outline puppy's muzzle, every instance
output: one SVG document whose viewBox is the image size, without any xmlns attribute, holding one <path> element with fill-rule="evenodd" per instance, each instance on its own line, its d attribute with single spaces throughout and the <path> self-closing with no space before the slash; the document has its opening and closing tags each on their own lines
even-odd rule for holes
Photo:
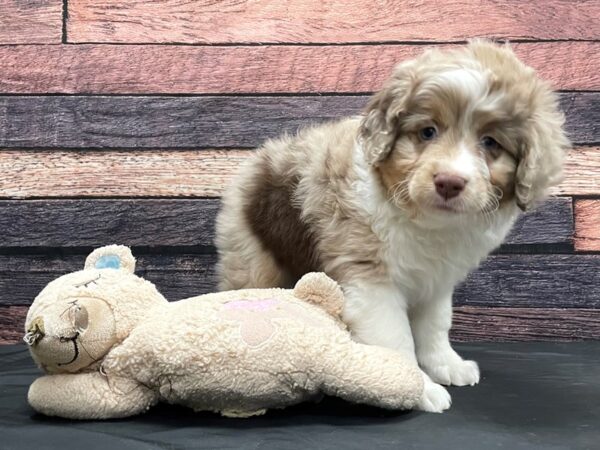
<svg viewBox="0 0 600 450">
<path fill-rule="evenodd" d="M 434 184 L 437 192 L 440 196 L 446 200 L 456 197 L 463 191 L 467 182 L 464 178 L 456 175 L 445 173 L 439 173 L 434 175 Z"/>
</svg>

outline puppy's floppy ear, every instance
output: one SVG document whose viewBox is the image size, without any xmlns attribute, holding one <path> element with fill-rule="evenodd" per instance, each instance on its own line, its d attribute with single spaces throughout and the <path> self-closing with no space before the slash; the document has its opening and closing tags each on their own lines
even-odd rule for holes
<svg viewBox="0 0 600 450">
<path fill-rule="evenodd" d="M 563 131 L 564 115 L 559 111 L 557 96 L 544 85 L 539 85 L 534 101 L 538 102 L 535 113 L 529 120 L 526 133 L 520 148 L 519 161 L 516 172 L 515 191 L 517 204 L 522 211 L 528 210 L 547 195 L 549 188 L 558 184 L 562 181 L 563 175 L 562 171 L 564 158 L 571 144 Z"/>
<path fill-rule="evenodd" d="M 387 158 L 393 148 L 394 144 L 398 137 L 398 126 L 401 115 L 406 112 L 407 105 L 414 83 L 414 77 L 408 64 L 398 66 L 394 71 L 392 78 L 372 97 L 365 110 L 365 116 L 360 125 L 359 135 L 367 162 L 372 165 L 376 165 Z"/>
</svg>

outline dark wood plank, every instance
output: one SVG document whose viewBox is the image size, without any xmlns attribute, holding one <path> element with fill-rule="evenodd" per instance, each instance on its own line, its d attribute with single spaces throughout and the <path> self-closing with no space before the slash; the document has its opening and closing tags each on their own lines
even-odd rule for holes
<svg viewBox="0 0 600 450">
<path fill-rule="evenodd" d="M 69 2 L 69 42 L 183 42 L 187 43 L 276 42 L 352 42 L 462 40 L 476 36 L 505 37 L 515 39 L 596 39 L 600 33 L 597 19 L 600 15 L 599 2 L 547 0 L 542 4 L 535 1 L 501 0 L 456 0 L 440 2 L 432 0 L 400 0 L 385 3 L 375 0 L 307 0 L 300 2 L 263 0 L 219 2 L 198 2 L 187 0 L 160 0 L 141 2 L 79 0 Z"/>
<path fill-rule="evenodd" d="M 61 42 L 62 36 L 62 0 L 3 0 L 0 4 L 0 44 L 56 44 Z M 6 69 L 5 61 L 1 55 L 2 71 Z"/>
<path fill-rule="evenodd" d="M 600 92 L 592 92 L 581 95 L 572 93 L 563 93 L 560 98 L 562 110 L 564 111 L 566 118 L 566 129 L 573 144 L 596 144 L 600 143 Z"/>
<path fill-rule="evenodd" d="M 145 200 L 50 200 L 0 201 L 0 247 L 95 247 L 112 243 L 117 243 L 132 246 L 162 247 L 166 246 L 189 247 L 203 247 L 212 245 L 214 233 L 214 221 L 219 205 L 217 200 L 174 200 L 149 199 Z"/>
<path fill-rule="evenodd" d="M 286 130 L 293 132 L 303 125 L 355 114 L 363 108 L 367 98 L 359 96 L 346 97 L 332 96 L 295 98 L 289 97 L 33 97 L 0 97 L 0 147 L 171 147 L 183 148 L 204 147 L 255 147 L 268 137 L 274 137 Z"/>
<path fill-rule="evenodd" d="M 600 308 L 600 255 L 514 255 L 493 255 L 456 291 L 454 304 L 458 306 L 479 307 L 541 308 Z M 156 284 L 168 299 L 173 300 L 213 291 L 217 288 L 214 270 L 216 262 L 216 254 L 174 254 L 168 252 L 148 254 L 141 249 L 134 249 L 138 262 L 138 273 Z M 41 255 L 0 255 L 0 305 L 28 305 L 48 282 L 66 273 L 78 270 L 83 266 L 84 254 L 63 254 L 54 250 Z"/>
<path fill-rule="evenodd" d="M 53 96 L 0 96 L 0 147 L 13 148 L 33 147 L 68 148 L 110 147 L 115 148 L 166 148 L 256 147 L 267 138 L 278 136 L 285 131 L 295 133 L 298 127 L 359 113 L 367 101 L 367 96 L 259 97 L 203 97 Z M 600 92 L 562 94 L 562 103 L 567 113 L 567 128 L 574 143 L 588 144 L 600 142 Z"/>
<path fill-rule="evenodd" d="M 600 339 L 600 310 L 594 309 L 554 309 L 532 308 L 493 308 L 459 307 L 455 311 L 451 336 L 452 340 L 465 342 L 474 341 L 569 341 L 596 340 Z"/>
<path fill-rule="evenodd" d="M 347 93 L 371 92 L 380 88 L 396 63 L 415 56 L 428 47 L 416 45 L 280 46 L 246 46 L 242 47 L 151 45 L 62 45 L 58 46 L 12 46 L 0 47 L 0 60 L 5 62 L 0 73 L 0 93 L 112 93 L 129 94 L 160 93 L 167 94 L 190 93 L 200 94 L 239 93 L 314 93 L 328 92 Z M 542 42 L 513 44 L 515 51 L 525 62 L 535 68 L 541 77 L 550 81 L 556 88 L 566 90 L 589 90 L 600 89 L 600 76 L 597 69 L 600 64 L 600 42 Z"/>
<path fill-rule="evenodd" d="M 452 340 L 462 342 L 485 341 L 575 341 L 600 339 L 600 310 L 583 309 L 501 308 L 455 307 L 454 323 L 451 335 Z M 26 306 L 12 306 L 10 307 L 0 307 L 0 345 L 22 342 L 23 330 L 27 308 Z"/>
<path fill-rule="evenodd" d="M 93 200 L 0 200 L 0 248 L 65 247 L 95 247 L 116 242 L 131 246 L 160 247 L 206 247 L 212 245 L 214 234 L 214 221 L 220 202 L 216 199 L 129 199 L 117 200 L 99 199 Z M 551 201 L 534 212 L 522 216 L 516 230 L 506 242 L 510 245 L 570 245 L 573 236 L 570 198 L 559 198 Z"/>
<path fill-rule="evenodd" d="M 538 206 L 535 210 L 521 216 L 515 225 L 511 233 L 506 240 L 506 245 L 515 245 L 552 244 L 558 247 L 571 248 L 573 244 L 573 219 L 572 202 L 570 198 L 563 197 L 551 199 Z"/>
<path fill-rule="evenodd" d="M 600 255 L 576 255 L 558 254 L 536 255 L 517 254 L 513 255 L 495 255 L 488 258 L 477 271 L 471 274 L 455 293 L 455 304 L 467 306 L 571 308 L 600 308 Z"/>
<path fill-rule="evenodd" d="M 136 259 L 136 273 L 154 283 L 167 299 L 174 300 L 215 291 L 216 287 L 215 265 L 217 258 L 215 254 L 143 254 L 140 250 L 133 248 Z M 35 255 L 0 255 L 0 305 L 29 305 L 46 284 L 62 275 L 82 269 L 87 254 L 61 254 L 61 251 L 51 252 Z"/>
<path fill-rule="evenodd" d="M 0 198 L 75 197 L 219 197 L 238 170 L 240 166 L 253 155 L 253 151 L 232 149 L 176 150 L 36 150 L 16 149 L 0 150 L 0 171 L 3 181 L 0 185 Z M 566 163 L 564 182 L 550 192 L 562 195 L 586 195 L 600 193 L 600 147 L 578 147 L 569 152 Z"/>
<path fill-rule="evenodd" d="M 596 199 L 580 199 L 575 202 L 575 248 L 579 251 L 600 251 L 600 200 Z"/>
</svg>

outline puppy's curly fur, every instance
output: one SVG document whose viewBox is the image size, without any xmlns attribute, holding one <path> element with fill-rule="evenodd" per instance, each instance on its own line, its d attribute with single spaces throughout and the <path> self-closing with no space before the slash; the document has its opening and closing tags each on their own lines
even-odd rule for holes
<svg viewBox="0 0 600 450">
<path fill-rule="evenodd" d="M 476 363 L 463 360 L 449 345 L 452 290 L 506 237 L 520 210 L 528 210 L 545 196 L 549 187 L 560 182 L 563 157 L 569 144 L 563 130 L 564 116 L 559 112 L 557 98 L 548 85 L 514 55 L 510 48 L 479 40 L 455 50 L 429 50 L 417 58 L 400 64 L 380 91 L 373 96 L 364 115 L 313 127 L 266 143 L 243 170 L 224 197 L 216 229 L 221 289 L 287 286 L 307 271 L 325 271 L 340 283 L 347 298 L 343 316 L 358 341 L 399 349 L 415 357 L 424 371 L 425 394 L 419 407 L 429 411 L 442 411 L 450 406 L 450 396 L 438 383 L 461 385 L 478 383 L 480 373 Z"/>
</svg>

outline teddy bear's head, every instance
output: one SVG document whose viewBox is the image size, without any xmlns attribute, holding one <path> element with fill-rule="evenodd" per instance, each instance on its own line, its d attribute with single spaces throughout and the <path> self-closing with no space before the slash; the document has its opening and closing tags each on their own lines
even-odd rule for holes
<svg viewBox="0 0 600 450">
<path fill-rule="evenodd" d="M 76 372 L 96 366 L 113 346 L 123 341 L 149 309 L 167 302 L 152 283 L 134 275 L 135 260 L 128 247 L 112 245 L 94 250 L 87 258 L 83 270 L 62 276 L 48 284 L 35 299 L 27 314 L 24 340 L 29 346 L 33 358 L 43 370 L 49 373 Z"/>
</svg>

